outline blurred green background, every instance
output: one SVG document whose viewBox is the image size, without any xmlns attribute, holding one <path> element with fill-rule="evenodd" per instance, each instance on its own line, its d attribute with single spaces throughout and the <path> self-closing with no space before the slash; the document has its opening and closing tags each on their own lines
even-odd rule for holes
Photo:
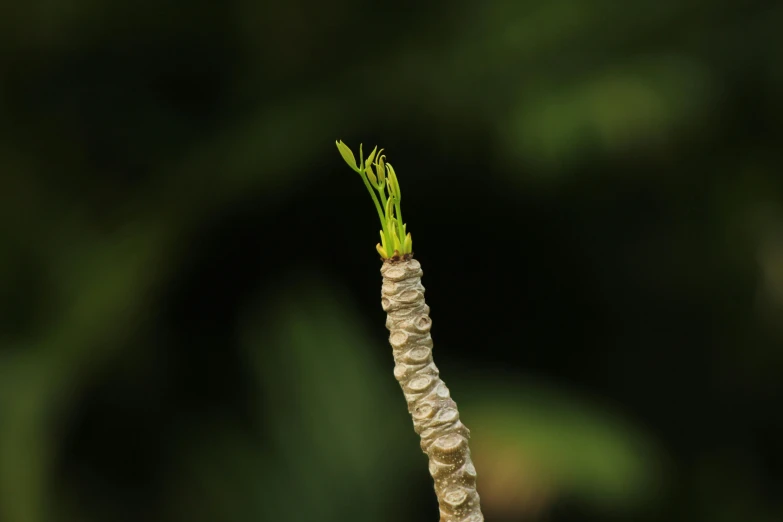
<svg viewBox="0 0 783 522">
<path fill-rule="evenodd" d="M 3 522 L 434 521 L 438 515 L 432 484 L 396 380 L 381 307 L 376 215 L 361 181 L 342 163 L 333 141 L 385 146 L 407 197 L 403 203 L 434 321 L 435 358 L 470 430 L 485 516 L 489 520 L 770 522 L 783 520 L 783 177 L 781 170 L 783 98 L 783 5 L 768 2 L 519 0 L 514 2 L 320 2 L 31 0 L 0 5 L 0 518 Z M 467 236 L 480 239 L 469 252 L 460 247 Z"/>
</svg>

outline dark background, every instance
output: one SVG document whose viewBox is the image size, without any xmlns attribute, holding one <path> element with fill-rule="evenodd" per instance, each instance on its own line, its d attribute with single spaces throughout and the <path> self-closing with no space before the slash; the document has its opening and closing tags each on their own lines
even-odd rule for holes
<svg viewBox="0 0 783 522">
<path fill-rule="evenodd" d="M 489 520 L 770 522 L 783 520 L 783 350 L 783 177 L 781 173 L 783 90 L 783 6 L 760 2 L 519 0 L 515 2 L 322 2 L 29 0 L 0 6 L 0 518 L 3 522 L 434 521 L 438 515 L 432 484 L 396 380 L 380 302 L 377 217 L 361 180 L 344 165 L 333 142 L 384 146 L 403 186 L 403 213 L 424 271 L 438 364 L 469 428 L 484 512 Z"/>
</svg>

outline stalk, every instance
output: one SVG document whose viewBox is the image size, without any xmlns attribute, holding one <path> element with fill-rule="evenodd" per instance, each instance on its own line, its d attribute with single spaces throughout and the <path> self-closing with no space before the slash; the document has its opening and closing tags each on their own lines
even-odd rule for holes
<svg viewBox="0 0 783 522">
<path fill-rule="evenodd" d="M 414 425 L 414 429 L 421 437 L 421 448 L 429 459 L 429 471 L 433 478 L 440 511 L 440 522 L 480 522 L 484 520 L 476 487 L 476 471 L 472 462 L 468 442 L 471 431 L 461 422 L 456 402 L 451 398 L 449 389 L 441 378 L 432 356 L 433 344 L 430 331 L 432 325 L 421 279 L 423 273 L 419 262 L 408 256 L 398 260 L 386 259 L 380 269 L 383 277 L 382 306 L 387 313 L 386 325 L 390 332 L 389 340 L 392 347 L 395 363 L 394 375 L 401 385 Z"/>
<path fill-rule="evenodd" d="M 430 331 L 432 325 L 421 282 L 423 273 L 419 262 L 413 258 L 411 235 L 402 221 L 400 204 L 401 193 L 396 174 L 390 164 L 385 163 L 383 155 L 378 154 L 377 175 L 373 173 L 368 163 L 365 170 L 358 170 L 351 149 L 339 140 L 337 146 L 343 158 L 353 170 L 360 172 L 366 185 L 374 187 L 384 202 L 381 236 L 386 245 L 378 244 L 376 248 L 383 260 L 382 308 L 387 314 L 386 325 L 395 363 L 394 374 L 402 389 L 414 424 L 414 429 L 421 439 L 421 449 L 427 455 L 440 510 L 440 522 L 484 522 L 476 485 L 476 471 L 471 459 L 468 443 L 470 432 L 460 419 L 458 408 L 446 385 L 440 377 L 432 356 L 433 344 Z M 387 200 L 384 189 L 385 183 L 390 190 Z M 371 189 L 376 208 L 380 204 Z M 391 235 L 392 230 L 397 241 L 394 245 Z"/>
</svg>

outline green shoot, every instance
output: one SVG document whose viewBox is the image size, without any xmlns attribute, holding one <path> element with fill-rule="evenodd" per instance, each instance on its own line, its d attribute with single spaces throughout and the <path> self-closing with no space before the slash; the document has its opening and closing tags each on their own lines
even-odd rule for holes
<svg viewBox="0 0 783 522">
<path fill-rule="evenodd" d="M 375 147 L 365 161 L 363 157 L 362 145 L 360 145 L 360 156 L 358 165 L 354 155 L 350 148 L 341 141 L 336 141 L 337 148 L 345 162 L 361 177 L 372 198 L 380 220 L 382 229 L 380 233 L 381 241 L 375 248 L 383 259 L 397 258 L 412 253 L 412 241 L 411 234 L 407 232 L 407 226 L 402 220 L 400 203 L 401 199 L 401 193 L 396 174 L 391 164 L 385 162 L 385 155 Z M 388 186 L 388 198 L 385 190 Z"/>
</svg>

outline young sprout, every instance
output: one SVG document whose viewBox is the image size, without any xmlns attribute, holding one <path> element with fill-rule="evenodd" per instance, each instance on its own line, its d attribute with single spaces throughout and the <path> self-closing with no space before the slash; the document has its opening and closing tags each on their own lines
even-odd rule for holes
<svg viewBox="0 0 783 522">
<path fill-rule="evenodd" d="M 348 146 L 341 141 L 337 141 L 336 145 L 345 162 L 361 177 L 374 202 L 382 227 L 380 232 L 381 242 L 375 247 L 383 259 L 401 258 L 412 253 L 412 239 L 402 219 L 400 202 L 401 194 L 396 174 L 391 164 L 385 161 L 385 156 L 375 147 L 365 161 L 361 144 L 359 148 L 359 160 L 358 165 L 354 154 Z M 389 193 L 387 198 L 386 187 Z"/>
</svg>

